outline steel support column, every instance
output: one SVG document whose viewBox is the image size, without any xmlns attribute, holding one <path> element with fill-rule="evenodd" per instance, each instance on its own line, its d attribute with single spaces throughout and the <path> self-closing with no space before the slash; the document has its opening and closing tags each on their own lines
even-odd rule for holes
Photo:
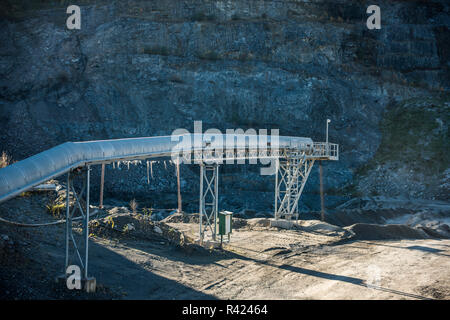
<svg viewBox="0 0 450 320">
<path fill-rule="evenodd" d="M 87 166 L 86 175 L 87 186 L 86 197 L 86 204 L 85 225 L 85 231 L 84 229 L 85 235 L 85 262 L 84 275 L 87 280 L 88 276 L 88 253 L 89 245 L 88 247 L 89 235 L 89 226 L 90 204 L 90 171 L 91 169 L 89 165 Z"/>
<path fill-rule="evenodd" d="M 77 172 L 69 172 L 67 176 L 66 201 L 66 230 L 65 234 L 66 238 L 65 263 L 64 275 L 68 267 L 71 264 L 79 265 L 83 271 L 83 275 L 86 280 L 88 277 L 88 260 L 89 248 L 88 243 L 89 239 L 89 222 L 90 210 L 89 205 L 90 201 L 89 197 L 90 185 L 90 166 L 88 166 L 83 170 L 76 170 L 82 175 L 83 173 L 87 174 L 83 178 L 83 187 L 77 192 L 73 183 L 74 178 L 78 175 Z M 81 237 L 73 234 L 73 220 L 79 220 L 77 219 L 82 219 L 82 224 L 83 232 L 81 235 L 82 240 L 77 238 Z M 70 209 L 71 195 L 73 196 L 73 207 Z M 80 245 L 80 244 L 84 245 L 84 253 Z M 75 219 L 75 214 L 79 212 L 79 215 Z M 85 193 L 85 203 L 83 200 L 83 196 Z"/>
<path fill-rule="evenodd" d="M 103 209 L 103 203 L 104 187 L 104 183 L 105 167 L 105 163 L 102 163 L 101 166 L 101 175 L 100 190 L 100 194 L 99 209 Z"/>
<path fill-rule="evenodd" d="M 278 209 L 279 191 L 278 174 L 279 176 L 279 167 L 280 163 L 279 158 L 276 158 L 275 163 L 276 168 L 275 171 L 275 191 L 274 210 L 274 218 L 276 219 L 280 218 L 277 215 Z"/>
<path fill-rule="evenodd" d="M 70 210 L 70 191 L 71 181 L 70 170 L 67 174 L 67 178 L 66 197 L 66 226 L 65 235 L 66 239 L 65 243 L 66 247 L 65 256 L 65 262 L 64 275 L 69 265 L 69 250 L 71 230 L 72 223 L 71 219 Z"/>
</svg>

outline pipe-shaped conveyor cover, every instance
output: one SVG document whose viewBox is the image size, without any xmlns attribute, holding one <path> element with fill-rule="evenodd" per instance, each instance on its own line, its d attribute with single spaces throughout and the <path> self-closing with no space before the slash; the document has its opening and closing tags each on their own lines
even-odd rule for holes
<svg viewBox="0 0 450 320">
<path fill-rule="evenodd" d="M 262 135 L 218 134 L 191 134 L 121 139 L 80 142 L 67 142 L 45 151 L 0 169 L 0 203 L 18 195 L 42 183 L 59 176 L 75 168 L 85 166 L 86 164 L 150 158 L 157 157 L 170 157 L 172 153 L 177 153 L 181 151 L 186 151 L 186 145 L 180 146 L 180 142 L 190 142 L 188 145 L 191 151 L 204 148 L 203 142 L 221 138 L 224 147 L 238 148 L 258 148 L 258 141 L 275 142 L 274 137 L 278 140 L 278 147 L 303 150 L 312 146 L 313 142 L 310 138 Z M 200 147 L 195 144 L 196 139 L 202 143 Z"/>
</svg>

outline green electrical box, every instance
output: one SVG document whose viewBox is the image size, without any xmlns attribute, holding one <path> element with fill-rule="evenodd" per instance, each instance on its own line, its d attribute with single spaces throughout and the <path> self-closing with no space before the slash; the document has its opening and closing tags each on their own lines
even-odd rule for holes
<svg viewBox="0 0 450 320">
<path fill-rule="evenodd" d="M 232 230 L 232 212 L 228 211 L 221 211 L 219 214 L 219 234 L 222 235 L 227 235 L 231 234 Z"/>
</svg>

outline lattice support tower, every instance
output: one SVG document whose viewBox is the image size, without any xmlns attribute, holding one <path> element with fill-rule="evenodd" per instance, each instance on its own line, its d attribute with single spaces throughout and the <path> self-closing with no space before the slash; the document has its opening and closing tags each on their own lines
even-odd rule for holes
<svg viewBox="0 0 450 320">
<path fill-rule="evenodd" d="M 205 233 L 209 227 L 212 235 L 212 239 L 216 241 L 218 212 L 218 188 L 219 170 L 219 166 L 217 163 L 211 164 L 200 163 L 200 190 L 199 213 L 199 230 L 200 242 L 202 242 L 205 236 Z"/>
<path fill-rule="evenodd" d="M 316 159 L 307 156 L 304 151 L 289 151 L 284 154 L 284 157 L 277 160 L 275 179 L 275 209 L 274 213 L 275 219 L 285 218 L 289 220 L 293 219 L 298 220 L 299 216 L 299 200 L 310 173 Z"/>
</svg>

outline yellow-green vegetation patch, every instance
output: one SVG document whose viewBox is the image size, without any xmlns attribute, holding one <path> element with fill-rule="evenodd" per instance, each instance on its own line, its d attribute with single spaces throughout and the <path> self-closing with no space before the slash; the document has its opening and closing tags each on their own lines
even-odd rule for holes
<svg viewBox="0 0 450 320">
<path fill-rule="evenodd" d="M 60 217 L 62 213 L 63 213 L 65 208 L 65 204 L 63 203 L 58 203 L 58 201 L 56 200 L 50 200 L 48 204 L 46 206 L 47 211 L 55 217 Z"/>
<path fill-rule="evenodd" d="M 401 162 L 412 170 L 434 175 L 442 173 L 448 166 L 450 162 L 450 155 L 448 151 L 450 148 L 450 143 L 448 137 L 448 125 L 450 110 L 450 97 L 447 93 L 439 96 L 409 99 L 399 103 L 388 106 L 383 119 L 380 124 L 380 129 L 382 133 L 382 139 L 379 147 L 373 159 L 360 169 L 358 174 L 363 175 L 368 171 L 379 165 L 383 165 L 389 162 Z"/>
</svg>

